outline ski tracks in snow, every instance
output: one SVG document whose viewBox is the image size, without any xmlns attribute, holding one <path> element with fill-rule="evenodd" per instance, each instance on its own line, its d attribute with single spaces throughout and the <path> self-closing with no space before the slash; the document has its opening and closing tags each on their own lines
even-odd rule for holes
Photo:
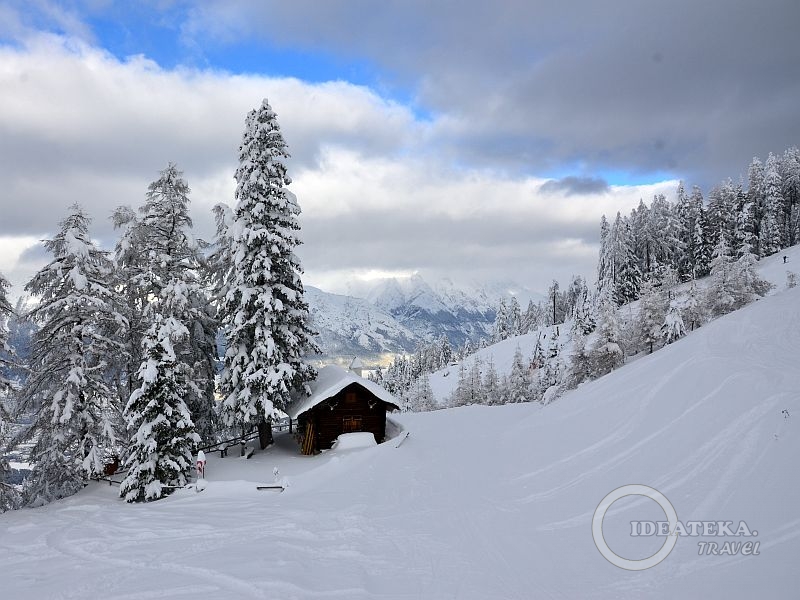
<svg viewBox="0 0 800 600">
<path fill-rule="evenodd" d="M 85 598 L 90 590 L 104 589 L 104 600 L 122 599 L 131 597 L 129 593 L 120 591 L 120 587 L 132 579 L 140 581 L 149 573 L 160 571 L 174 575 L 184 576 L 195 583 L 188 585 L 181 579 L 179 585 L 158 590 L 142 590 L 142 593 L 152 598 L 170 598 L 194 593 L 201 589 L 203 594 L 219 591 L 238 597 L 264 599 L 270 597 L 265 591 L 244 579 L 203 566 L 194 566 L 174 562 L 164 561 L 163 557 L 148 561 L 113 557 L 128 549 L 115 546 L 115 540 L 122 536 L 109 536 L 104 524 L 82 517 L 74 517 L 67 508 L 60 511 L 69 521 L 64 526 L 49 533 L 46 538 L 47 546 L 77 562 L 73 562 L 75 568 L 96 571 L 98 563 L 115 569 L 100 576 L 104 585 L 98 585 L 97 575 L 93 575 L 92 581 L 69 593 L 60 595 L 59 598 Z M 207 533 L 174 538 L 169 541 L 201 539 Z M 203 581 L 205 585 L 199 585 L 197 581 Z"/>
</svg>

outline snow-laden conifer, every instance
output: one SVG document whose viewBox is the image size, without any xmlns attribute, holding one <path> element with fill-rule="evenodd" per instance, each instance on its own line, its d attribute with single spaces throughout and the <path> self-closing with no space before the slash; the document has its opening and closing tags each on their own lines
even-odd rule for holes
<svg viewBox="0 0 800 600">
<path fill-rule="evenodd" d="M 516 346 L 507 383 L 507 391 L 506 395 L 508 403 L 516 403 L 533 401 L 532 384 L 530 371 L 523 357 L 520 347 Z"/>
<path fill-rule="evenodd" d="M 602 376 L 621 365 L 624 355 L 621 345 L 622 334 L 617 316 L 616 307 L 608 294 L 600 298 L 596 332 L 596 336 L 588 350 L 592 365 L 592 370 L 595 377 Z"/>
<path fill-rule="evenodd" d="M 497 310 L 496 309 L 495 319 L 492 331 L 491 338 L 492 343 L 496 343 L 504 340 L 508 338 L 510 334 L 509 329 L 509 311 L 504 298 L 500 298 Z"/>
<path fill-rule="evenodd" d="M 680 307 L 681 303 L 679 299 L 675 298 L 670 302 L 665 315 L 664 322 L 662 326 L 662 334 L 665 344 L 670 344 L 686 335 L 686 328 L 681 313 Z"/>
<path fill-rule="evenodd" d="M 777 252 L 782 246 L 782 233 L 785 221 L 782 191 L 782 184 L 777 157 L 770 152 L 765 167 L 763 186 L 764 192 L 762 214 L 759 231 L 759 253 L 761 257 L 769 256 Z"/>
<path fill-rule="evenodd" d="M 499 376 L 495 365 L 493 356 L 489 355 L 483 380 L 483 389 L 482 394 L 487 405 L 498 405 L 506 403 L 506 391 L 502 388 Z"/>
<path fill-rule="evenodd" d="M 132 358 L 128 366 L 128 396 L 138 385 L 136 374 L 142 359 L 141 353 L 143 333 L 152 325 L 154 313 L 148 308 L 154 298 L 160 298 L 166 286 L 172 286 L 172 304 L 168 307 L 162 306 L 159 314 L 172 317 L 185 326 L 188 334 L 176 343 L 176 368 L 186 387 L 186 401 L 198 431 L 203 439 L 212 439 L 217 429 L 214 396 L 215 363 L 217 359 L 215 338 L 217 329 L 216 312 L 206 291 L 205 266 L 202 255 L 203 244 L 192 235 L 192 220 L 189 214 L 189 186 L 176 166 L 170 163 L 149 186 L 144 203 L 136 214 L 125 208 L 117 209 L 114 222 L 123 232 L 117 247 L 117 261 L 120 284 L 127 293 L 129 317 L 134 325 L 129 336 Z"/>
<path fill-rule="evenodd" d="M 261 106 L 248 114 L 236 174 L 236 201 L 230 235 L 232 265 L 227 275 L 228 289 L 222 307 L 227 349 L 220 383 L 226 424 L 247 427 L 271 417 L 274 408 L 285 408 L 293 390 L 302 390 L 315 373 L 313 367 L 304 361 L 304 354 L 317 351 L 310 328 L 308 309 L 300 276 L 302 271 L 295 249 L 300 243 L 298 215 L 300 210 L 295 197 L 286 187 L 291 182 L 284 161 L 289 155 L 274 112 L 265 99 Z"/>
<path fill-rule="evenodd" d="M 83 486 L 87 478 L 101 474 L 107 454 L 117 449 L 111 418 L 119 408 L 115 404 L 116 395 L 108 385 L 109 359 L 123 351 L 119 336 L 128 324 L 117 309 L 118 299 L 109 284 L 112 268 L 106 253 L 99 251 L 89 239 L 89 219 L 76 204 L 54 238 L 43 243 L 54 258 L 32 278 L 25 289 L 40 299 L 28 316 L 41 326 L 34 335 L 29 363 L 30 375 L 20 394 L 20 410 L 35 410 L 34 422 L 15 440 L 16 444 L 33 440 L 29 458 L 33 470 L 24 489 L 25 503 L 37 505 L 73 494 Z"/>
<path fill-rule="evenodd" d="M 719 316 L 734 310 L 736 306 L 735 291 L 735 281 L 732 270 L 733 259 L 724 236 L 720 235 L 719 240 L 714 249 L 711 267 L 710 283 L 706 291 L 706 305 L 711 316 Z"/>
<path fill-rule="evenodd" d="M 665 318 L 664 302 L 661 291 L 650 282 L 646 282 L 643 286 L 641 296 L 639 302 L 639 311 L 636 326 L 638 342 L 648 350 L 648 353 L 653 353 L 654 345 L 662 338 L 661 329 Z"/>
<path fill-rule="evenodd" d="M 421 412 L 434 410 L 437 406 L 430 383 L 429 377 L 426 373 L 417 378 L 416 383 L 412 386 L 409 398 L 410 410 L 417 412 Z"/>
<path fill-rule="evenodd" d="M 174 317 L 164 317 L 157 310 L 153 317 L 153 323 L 146 333 L 142 343 L 144 360 L 138 372 L 140 387 L 133 392 L 124 411 L 129 429 L 132 433 L 125 463 L 128 473 L 120 487 L 120 495 L 128 502 L 156 500 L 169 494 L 177 487 L 183 486 L 187 483 L 193 464 L 193 454 L 200 439 L 195 429 L 190 412 L 184 400 L 186 388 L 179 370 L 175 346 L 189 335 L 184 324 Z"/>
<path fill-rule="evenodd" d="M 10 416 L 6 404 L 9 400 L 12 389 L 11 381 L 6 377 L 6 371 L 12 367 L 13 351 L 8 340 L 9 332 L 7 323 L 12 313 L 12 308 L 7 297 L 8 282 L 0 272 L 0 513 L 17 507 L 20 499 L 16 489 L 9 483 L 10 467 L 5 457 L 5 447 L 10 435 Z"/>
<path fill-rule="evenodd" d="M 763 296 L 772 288 L 772 284 L 762 278 L 756 271 L 757 258 L 746 246 L 738 260 L 733 263 L 731 271 L 733 282 L 734 307 L 738 309 Z"/>
</svg>

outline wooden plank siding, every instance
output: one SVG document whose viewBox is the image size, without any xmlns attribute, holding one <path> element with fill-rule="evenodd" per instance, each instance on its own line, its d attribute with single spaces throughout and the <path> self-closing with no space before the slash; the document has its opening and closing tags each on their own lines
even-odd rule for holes
<svg viewBox="0 0 800 600">
<path fill-rule="evenodd" d="M 313 433 L 315 440 L 313 451 L 317 451 L 330 448 L 337 437 L 343 433 L 366 431 L 373 433 L 377 443 L 382 443 L 386 433 L 386 420 L 387 404 L 354 382 L 335 395 L 297 417 L 304 436 L 310 423 L 313 427 Z"/>
</svg>

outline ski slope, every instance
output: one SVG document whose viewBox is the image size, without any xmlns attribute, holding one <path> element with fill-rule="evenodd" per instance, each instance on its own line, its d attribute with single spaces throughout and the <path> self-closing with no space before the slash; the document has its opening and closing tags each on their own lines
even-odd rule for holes
<svg viewBox="0 0 800 600">
<path fill-rule="evenodd" d="M 800 287 L 776 294 L 708 324 L 690 336 L 569 393 L 554 405 L 475 406 L 395 417 L 411 434 L 398 449 L 391 443 L 303 458 L 288 436 L 278 436 L 276 445 L 250 459 L 209 457 L 206 492 L 181 491 L 153 504 L 127 505 L 115 498 L 116 487 L 95 483 L 76 496 L 41 508 L 0 515 L 0 563 L 3 575 L 1 597 L 10 599 L 259 598 L 423 599 L 552 598 L 797 598 L 800 587 L 800 482 L 797 475 L 800 456 Z M 593 545 L 591 515 L 604 495 L 627 483 L 654 486 L 671 501 L 681 521 L 744 521 L 758 533 L 759 556 L 698 556 L 698 541 L 726 541 L 709 537 L 681 537 L 665 561 L 646 571 L 625 571 L 607 562 Z M 656 551 L 663 540 L 630 536 L 630 520 L 665 520 L 658 506 L 649 499 L 628 496 L 612 506 L 603 524 L 609 546 L 629 558 L 643 558 Z M 289 487 L 282 493 L 255 490 L 256 483 L 272 483 L 274 466 Z"/>
</svg>

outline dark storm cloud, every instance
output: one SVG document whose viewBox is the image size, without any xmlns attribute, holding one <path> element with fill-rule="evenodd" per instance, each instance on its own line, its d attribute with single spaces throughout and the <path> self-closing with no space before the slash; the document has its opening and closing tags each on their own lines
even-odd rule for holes
<svg viewBox="0 0 800 600">
<path fill-rule="evenodd" d="M 584 194 L 599 194 L 609 191 L 609 185 L 604 179 L 596 177 L 588 177 L 568 176 L 560 179 L 548 181 L 541 185 L 539 191 L 546 193 L 561 193 L 565 195 Z"/>
<path fill-rule="evenodd" d="M 402 1 L 375 3 L 362 1 L 324 2 L 301 0 L 290 2 L 223 1 L 198 3 L 185 27 L 186 36 L 214 34 L 230 41 L 245 33 L 288 47 L 317 49 L 356 59 L 365 57 L 390 71 L 383 79 L 416 90 L 421 105 L 435 112 L 448 115 L 452 126 L 437 140 L 476 162 L 486 160 L 485 145 L 493 148 L 489 156 L 496 166 L 542 173 L 565 162 L 578 162 L 588 171 L 669 172 L 706 185 L 745 169 L 751 157 L 797 144 L 800 137 L 796 108 L 800 99 L 800 79 L 795 74 L 800 58 L 800 4 L 794 0 L 730 2 L 726 0 L 655 2 L 620 0 L 611 3 L 588 0 L 564 3 L 524 1 L 492 3 L 475 0 L 452 2 Z"/>
</svg>

